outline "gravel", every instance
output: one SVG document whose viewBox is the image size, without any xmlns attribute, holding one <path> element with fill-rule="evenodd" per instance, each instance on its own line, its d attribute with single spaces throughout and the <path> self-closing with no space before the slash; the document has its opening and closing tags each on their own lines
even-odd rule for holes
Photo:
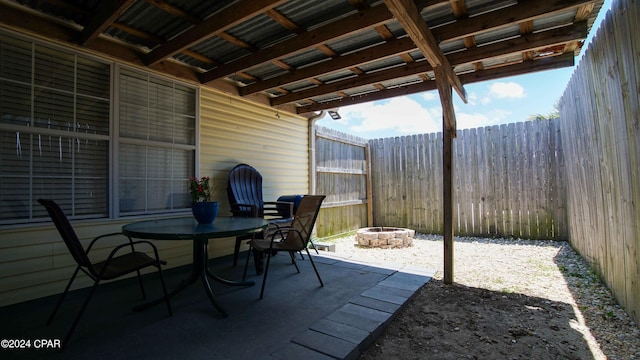
<svg viewBox="0 0 640 360">
<path fill-rule="evenodd" d="M 543 298 L 568 304 L 573 308 L 581 330 L 596 359 L 640 359 L 640 329 L 617 303 L 611 292 L 601 281 L 593 267 L 574 251 L 567 242 L 514 239 L 456 237 L 454 247 L 454 282 L 466 286 Z M 440 235 L 415 234 L 412 247 L 385 249 L 356 246 L 355 236 L 348 236 L 332 240 L 336 245 L 336 255 L 377 264 L 404 264 L 436 270 L 436 279 L 443 279 L 443 239 Z"/>
</svg>

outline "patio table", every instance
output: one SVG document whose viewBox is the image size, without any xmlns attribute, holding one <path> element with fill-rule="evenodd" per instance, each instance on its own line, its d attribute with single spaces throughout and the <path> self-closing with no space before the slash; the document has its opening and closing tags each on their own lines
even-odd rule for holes
<svg viewBox="0 0 640 360">
<path fill-rule="evenodd" d="M 268 224 L 264 219 L 247 217 L 231 217 L 219 216 L 210 224 L 199 224 L 191 217 L 170 218 L 164 219 L 141 221 L 125 225 L 121 228 L 123 233 L 134 238 L 161 240 L 184 240 L 193 242 L 193 258 L 191 272 L 189 276 L 167 295 L 172 297 L 200 278 L 203 284 L 205 291 L 214 307 L 225 318 L 228 313 L 218 304 L 212 291 L 208 278 L 232 286 L 254 286 L 254 281 L 246 281 L 238 282 L 223 278 L 211 271 L 208 266 L 208 240 L 214 238 L 223 238 L 256 233 L 264 230 Z M 135 307 L 134 312 L 163 302 L 165 298 L 161 298 Z"/>
</svg>

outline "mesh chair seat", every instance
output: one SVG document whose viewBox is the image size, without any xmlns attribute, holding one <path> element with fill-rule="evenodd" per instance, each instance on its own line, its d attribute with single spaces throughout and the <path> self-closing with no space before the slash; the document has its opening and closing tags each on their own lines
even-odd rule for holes
<svg viewBox="0 0 640 360">
<path fill-rule="evenodd" d="M 103 280 L 110 280 L 127 274 L 133 271 L 139 270 L 154 265 L 156 261 L 155 259 L 142 252 L 134 252 L 112 258 L 110 262 L 103 261 L 93 264 L 93 267 Z"/>
<path fill-rule="evenodd" d="M 312 231 L 325 196 L 323 195 L 306 195 L 302 199 L 292 221 L 281 225 L 273 224 L 267 232 L 268 236 L 262 239 L 254 239 L 249 241 L 250 249 L 256 252 L 267 256 L 260 295 L 261 300 L 263 297 L 271 257 L 278 251 L 287 251 L 298 273 L 300 272 L 295 259 L 294 253 L 305 250 L 321 286 L 324 286 L 323 282 L 308 249 L 308 246 L 311 240 Z M 245 265 L 243 276 L 243 280 L 245 279 L 250 256 L 248 254 Z"/>
<path fill-rule="evenodd" d="M 104 261 L 93 263 L 89 260 L 88 253 L 97 241 L 106 237 L 119 236 L 126 236 L 120 233 L 105 234 L 94 238 L 85 250 L 66 216 L 60 207 L 53 200 L 39 199 L 38 202 L 45 207 L 74 260 L 78 263 L 76 268 L 57 304 L 49 318 L 47 324 L 51 323 L 77 275 L 81 271 L 93 280 L 94 284 L 76 316 L 61 345 L 61 350 L 65 347 L 72 335 L 94 292 L 102 280 L 110 280 L 136 271 L 143 298 L 146 297 L 140 272 L 141 269 L 152 266 L 157 268 L 169 314 L 173 314 L 167 293 L 161 266 L 164 262 L 159 259 L 157 247 L 148 241 L 133 241 L 129 236 L 125 237 L 129 240 L 115 247 Z M 146 253 L 134 250 L 137 245 L 147 246 L 153 252 L 154 258 Z"/>
</svg>

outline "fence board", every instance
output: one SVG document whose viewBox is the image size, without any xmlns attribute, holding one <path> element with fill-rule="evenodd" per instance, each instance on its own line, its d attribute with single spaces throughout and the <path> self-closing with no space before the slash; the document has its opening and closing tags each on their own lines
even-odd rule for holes
<svg viewBox="0 0 640 360">
<path fill-rule="evenodd" d="M 638 89 L 640 82 L 640 62 L 637 55 L 640 50 L 640 10 L 636 0 L 621 0 L 614 3 L 571 79 L 560 101 L 561 120 L 560 125 L 561 142 L 564 153 L 564 182 L 570 184 L 566 193 L 567 232 L 573 247 L 592 264 L 610 288 L 621 305 L 636 321 L 640 321 L 640 209 L 637 205 L 640 201 L 640 97 Z"/>
<path fill-rule="evenodd" d="M 454 141 L 454 227 L 458 235 L 511 236 L 542 239 L 561 239 L 561 233 L 548 230 L 550 222 L 561 227 L 566 216 L 561 212 L 563 208 L 556 206 L 552 192 L 557 189 L 549 184 L 549 177 L 558 170 L 548 168 L 557 162 L 547 161 L 553 157 L 561 156 L 561 149 L 551 146 L 559 143 L 548 140 L 552 130 L 552 121 L 538 121 L 458 131 L 458 136 Z M 374 225 L 408 227 L 427 233 L 441 233 L 443 217 L 442 208 L 442 133 L 370 140 L 372 163 L 371 170 L 374 204 Z"/>
<path fill-rule="evenodd" d="M 315 143 L 316 193 L 326 195 L 316 229 L 319 237 L 337 234 L 350 231 L 367 225 L 367 218 L 368 200 L 367 193 L 368 161 L 366 148 L 368 141 L 357 137 L 317 126 L 315 133 Z"/>
</svg>

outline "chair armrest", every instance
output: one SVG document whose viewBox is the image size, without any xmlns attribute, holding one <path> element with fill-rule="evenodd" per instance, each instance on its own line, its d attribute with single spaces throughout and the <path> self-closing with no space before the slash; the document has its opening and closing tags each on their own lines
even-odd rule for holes
<svg viewBox="0 0 640 360">
<path fill-rule="evenodd" d="M 145 240 L 139 240 L 137 241 L 132 241 L 129 243 L 122 244 L 117 246 L 112 250 L 107 258 L 104 262 L 105 266 L 102 267 L 102 270 L 98 276 L 102 277 L 104 273 L 108 266 L 107 266 L 121 249 L 125 247 L 131 247 L 132 251 L 134 251 L 134 245 L 143 244 L 150 246 L 152 248 L 154 255 L 154 259 L 159 263 L 166 266 L 166 261 L 161 261 L 159 258 L 159 254 L 157 248 L 154 244 L 149 241 Z"/>
<path fill-rule="evenodd" d="M 270 236 L 272 243 L 275 239 L 276 235 L 279 235 L 281 239 L 284 238 L 284 233 L 287 232 L 291 228 L 292 218 L 288 218 L 286 219 L 278 219 L 270 220 L 267 229 L 265 229 L 263 237 L 265 239 L 269 239 Z"/>
<path fill-rule="evenodd" d="M 253 204 L 232 203 L 230 204 L 231 210 L 231 212 L 235 215 L 233 216 L 253 217 L 257 217 L 258 215 L 258 211 L 257 206 Z M 247 209 L 242 209 L 244 208 L 248 208 L 248 212 Z"/>
<path fill-rule="evenodd" d="M 270 223 L 267 229 L 265 230 L 263 239 L 269 239 L 270 243 L 269 249 L 272 249 L 275 242 L 279 242 L 285 239 L 286 235 L 291 228 L 291 222 L 288 222 L 280 224 L 274 223 Z"/>
<path fill-rule="evenodd" d="M 274 201 L 272 202 L 265 202 L 264 210 L 266 215 L 283 218 L 289 218 L 293 216 L 294 202 L 284 201 Z M 286 210 L 282 211 L 284 207 Z M 270 205 L 269 207 L 266 205 Z"/>
<path fill-rule="evenodd" d="M 118 236 L 127 237 L 129 242 L 124 245 L 131 245 L 132 241 L 132 239 L 128 236 L 120 232 L 116 232 L 118 233 L 110 233 L 101 235 L 93 239 L 89 245 L 86 250 L 87 255 L 91 249 L 96 242 L 101 239 L 107 237 Z"/>
<path fill-rule="evenodd" d="M 163 265 L 167 265 L 167 262 L 163 260 L 159 260 L 158 253 L 156 246 L 152 243 L 148 241 L 142 240 L 133 242 L 132 238 L 122 233 L 110 233 L 108 234 L 104 234 L 97 237 L 92 240 L 88 247 L 86 251 L 87 256 L 93 245 L 100 239 L 108 237 L 117 236 L 122 236 L 127 238 L 128 242 L 117 246 L 113 249 L 108 259 L 109 259 L 120 249 L 126 246 L 130 246 L 132 252 L 135 251 L 135 244 L 145 244 L 150 245 L 156 255 L 156 259 Z"/>
</svg>

